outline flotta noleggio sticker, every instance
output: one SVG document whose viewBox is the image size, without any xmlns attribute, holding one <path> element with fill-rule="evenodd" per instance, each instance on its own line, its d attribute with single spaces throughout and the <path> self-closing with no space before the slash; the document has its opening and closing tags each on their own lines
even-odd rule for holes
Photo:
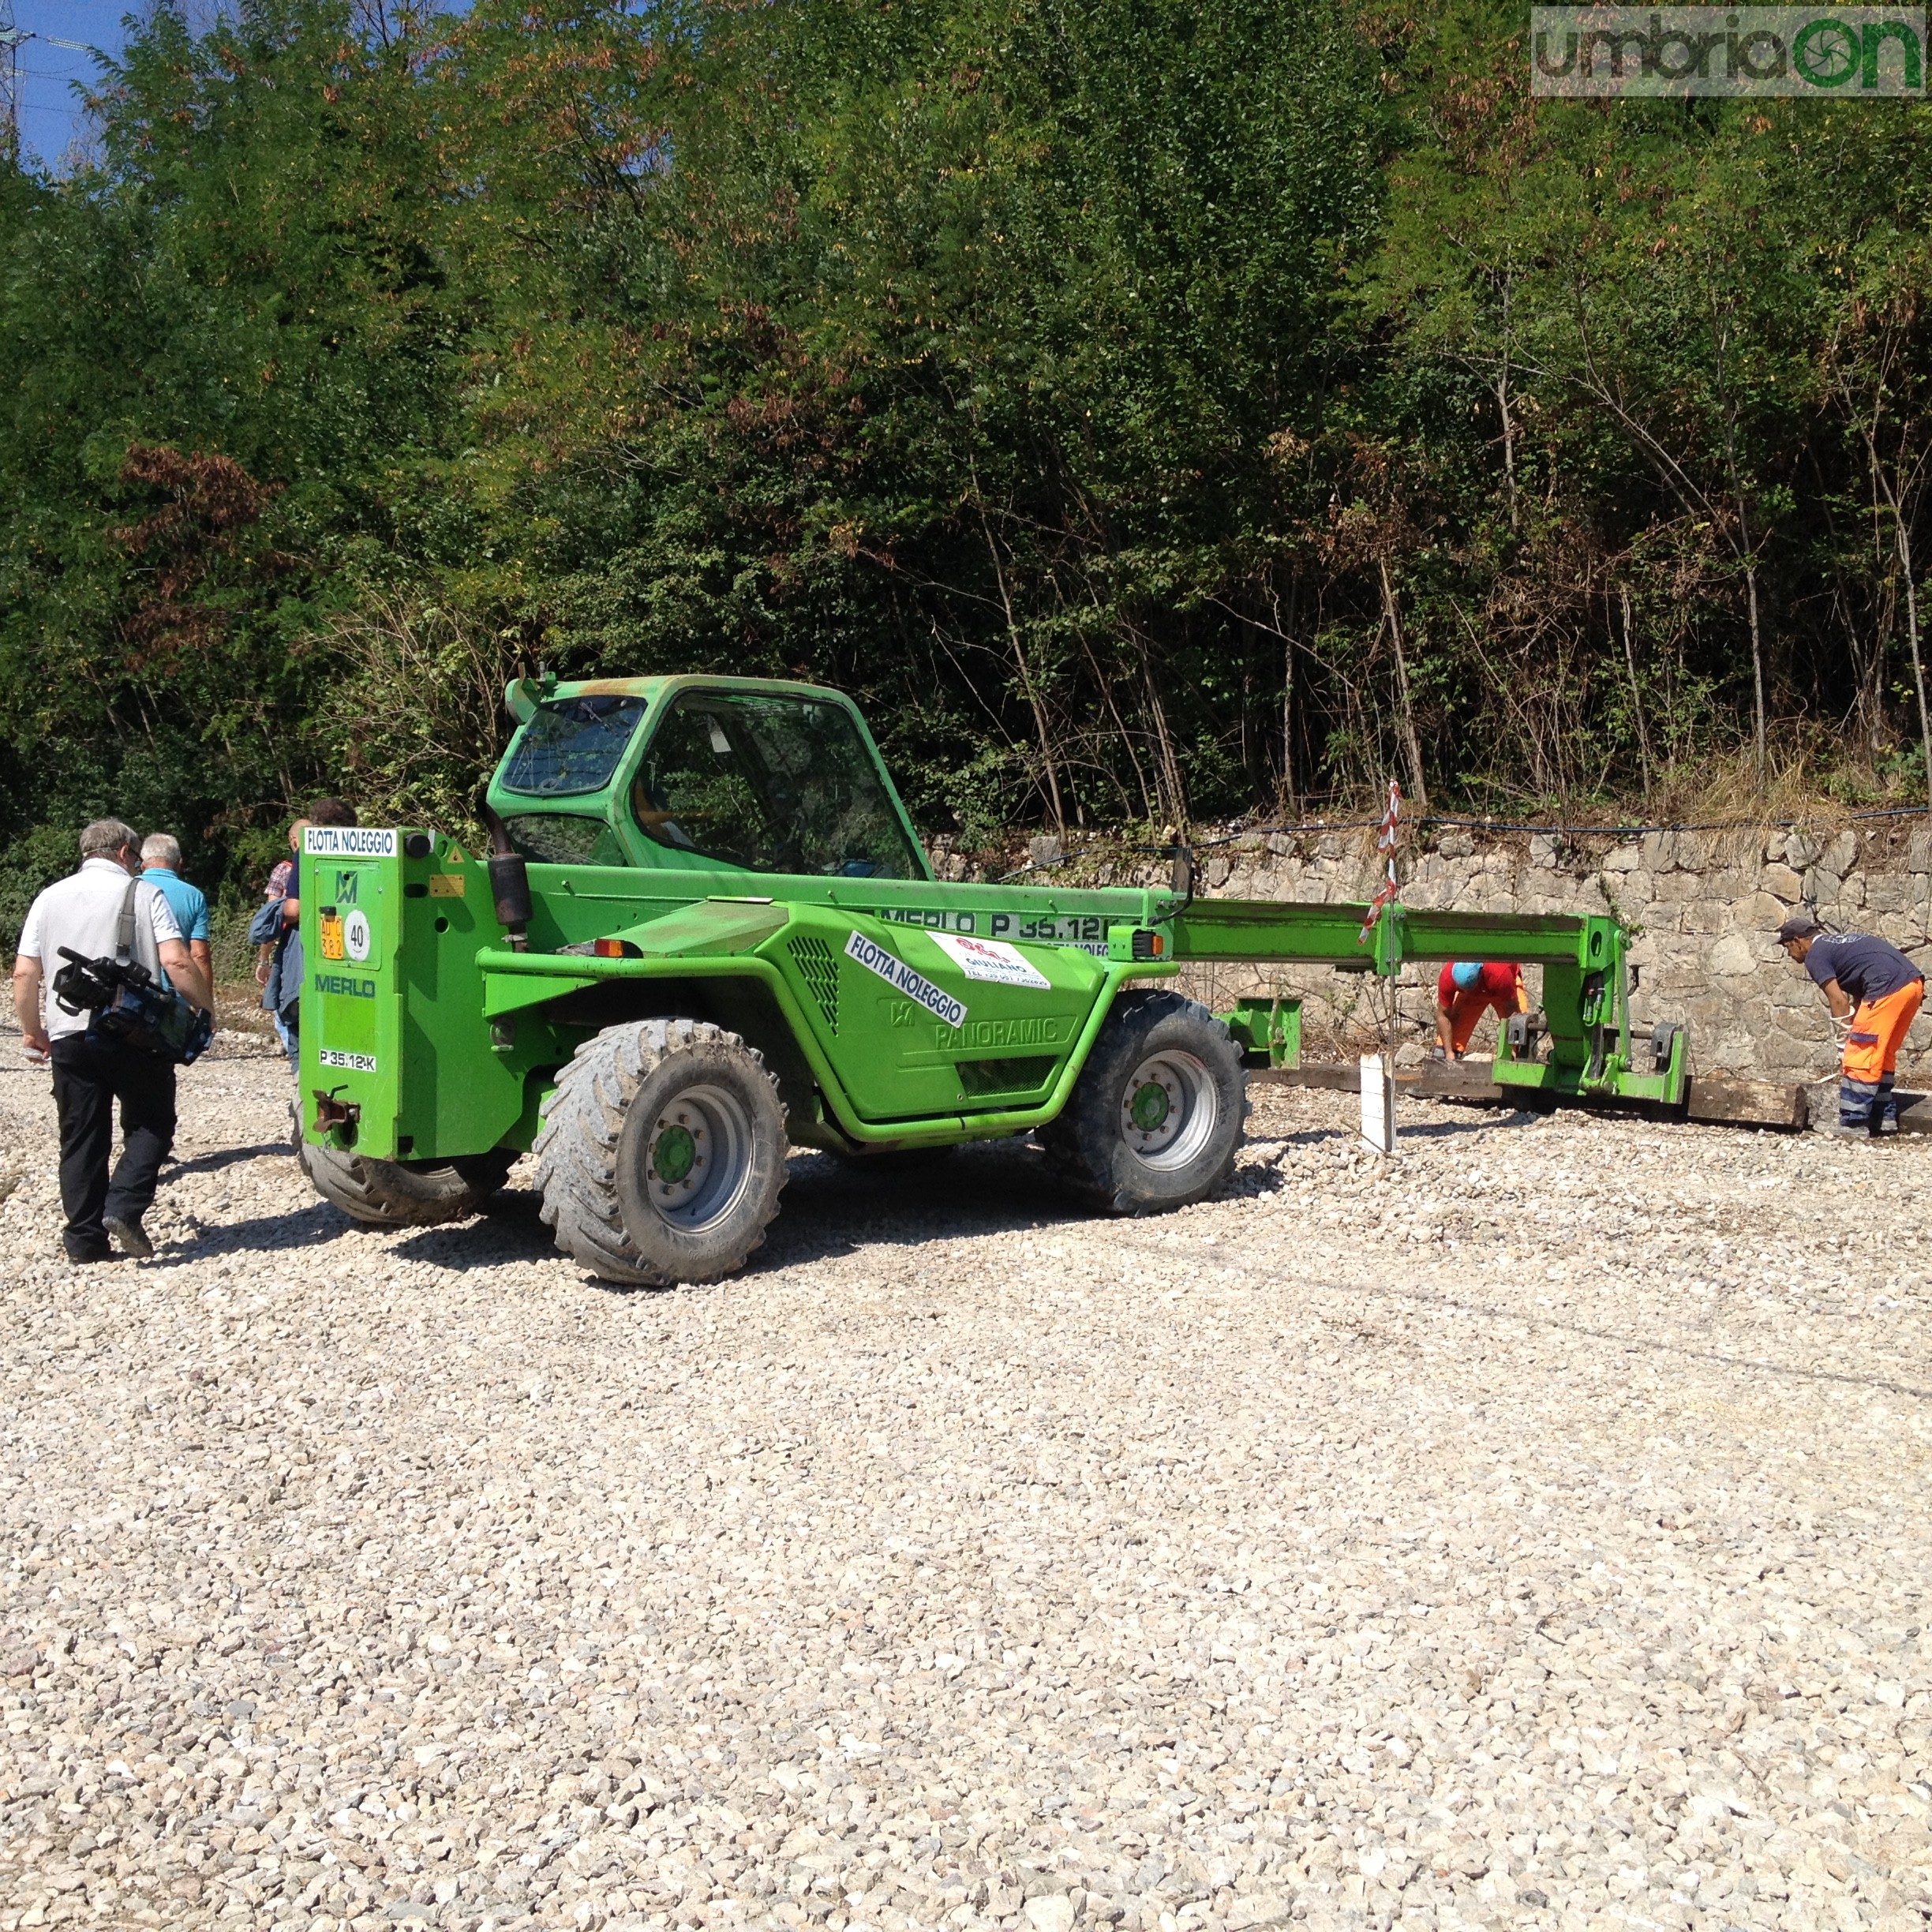
<svg viewBox="0 0 1932 1932">
<path fill-rule="evenodd" d="M 935 933 L 930 935 L 933 942 L 955 960 L 968 979 L 1040 990 L 1050 990 L 1050 982 L 1010 943 L 962 935 Z"/>
<path fill-rule="evenodd" d="M 342 857 L 394 857 L 398 849 L 398 831 L 393 828 L 364 828 L 311 826 L 304 831 L 304 850 L 310 855 Z"/>
<path fill-rule="evenodd" d="M 848 956 L 951 1027 L 964 1026 L 968 1010 L 962 1002 L 923 977 L 914 969 L 873 941 L 853 930 L 845 949 Z"/>
</svg>

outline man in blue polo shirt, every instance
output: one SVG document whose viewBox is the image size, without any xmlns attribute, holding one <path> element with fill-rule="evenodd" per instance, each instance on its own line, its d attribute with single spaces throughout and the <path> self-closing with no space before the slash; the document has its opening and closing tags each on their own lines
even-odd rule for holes
<svg viewBox="0 0 1932 1932">
<path fill-rule="evenodd" d="M 212 987 L 211 928 L 207 898 L 200 890 L 178 875 L 182 856 L 178 841 L 169 833 L 155 833 L 144 838 L 140 850 L 143 879 L 159 889 L 174 916 L 182 938 L 188 943 L 191 957 Z"/>
</svg>

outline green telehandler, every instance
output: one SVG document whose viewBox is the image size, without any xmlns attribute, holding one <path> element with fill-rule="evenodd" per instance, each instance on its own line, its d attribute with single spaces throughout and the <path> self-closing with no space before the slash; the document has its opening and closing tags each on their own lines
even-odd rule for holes
<svg viewBox="0 0 1932 1932">
<path fill-rule="evenodd" d="M 713 1280 L 742 1266 L 776 1215 L 789 1144 L 866 1161 L 1031 1133 L 1075 1194 L 1115 1213 L 1155 1212 L 1201 1200 L 1229 1175 L 1243 1131 L 1247 1067 L 1293 1058 L 1299 1035 L 1293 1004 L 1256 1000 L 1219 1017 L 1165 984 L 1190 962 L 1318 963 L 1393 976 L 1406 959 L 1503 958 L 1541 966 L 1542 1018 L 1513 1020 L 1498 1047 L 1492 1077 L 1526 1103 L 1684 1100 L 1687 1043 L 1680 1027 L 1632 1040 L 1625 932 L 1609 917 L 1475 915 L 1406 908 L 1196 900 L 1185 852 L 1165 889 L 937 881 L 858 709 L 836 691 L 790 682 L 685 676 L 573 682 L 518 680 L 505 694 L 518 728 L 485 794 L 486 854 L 428 829 L 310 827 L 299 862 L 306 978 L 301 995 L 301 1160 L 320 1193 L 363 1222 L 396 1226 L 468 1215 L 529 1151 L 558 1246 L 605 1279 L 642 1285 Z"/>
</svg>

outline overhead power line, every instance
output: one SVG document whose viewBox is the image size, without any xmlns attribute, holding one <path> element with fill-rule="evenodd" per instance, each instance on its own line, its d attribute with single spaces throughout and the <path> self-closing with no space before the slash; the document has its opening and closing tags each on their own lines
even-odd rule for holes
<svg viewBox="0 0 1932 1932">
<path fill-rule="evenodd" d="M 28 43 L 37 42 L 101 58 L 99 49 L 55 36 L 20 28 L 16 23 L 13 0 L 0 0 L 0 161 L 7 165 L 17 165 L 20 151 L 20 82 L 25 71 L 19 64 L 20 49 Z M 63 78 L 36 74 L 36 78 Z"/>
</svg>

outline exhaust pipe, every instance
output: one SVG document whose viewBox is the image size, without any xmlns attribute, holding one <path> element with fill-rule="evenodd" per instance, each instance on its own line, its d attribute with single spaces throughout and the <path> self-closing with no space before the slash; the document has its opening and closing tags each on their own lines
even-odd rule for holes
<svg viewBox="0 0 1932 1932">
<path fill-rule="evenodd" d="M 529 950 L 526 928 L 534 909 L 526 860 L 512 846 L 506 823 L 484 798 L 478 807 L 490 837 L 491 852 L 487 865 L 496 915 L 504 929 L 511 950 L 521 953 Z"/>
</svg>

